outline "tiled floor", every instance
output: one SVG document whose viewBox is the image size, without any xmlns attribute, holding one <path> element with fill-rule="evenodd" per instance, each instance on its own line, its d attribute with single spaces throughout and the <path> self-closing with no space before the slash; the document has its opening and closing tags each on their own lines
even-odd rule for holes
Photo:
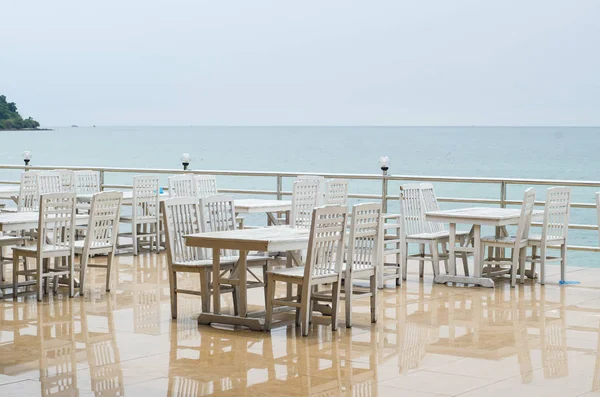
<svg viewBox="0 0 600 397">
<path fill-rule="evenodd" d="M 572 268 L 567 278 L 583 282 L 577 286 L 557 286 L 557 268 L 550 267 L 549 284 L 544 287 L 529 282 L 512 290 L 503 280 L 493 289 L 433 285 L 430 274 L 421 280 L 413 273 L 402 287 L 388 286 L 380 292 L 379 323 L 369 323 L 368 299 L 355 301 L 354 328 L 346 329 L 342 324 L 336 333 L 317 317 L 308 337 L 302 337 L 290 323 L 267 333 L 221 327 L 198 326 L 195 319 L 200 310 L 200 299 L 193 296 L 180 296 L 180 319 L 171 321 L 165 255 L 143 254 L 136 258 L 124 255 L 117 258 L 116 286 L 109 295 L 102 291 L 105 271 L 90 268 L 88 292 L 85 297 L 68 298 L 63 290 L 38 305 L 33 296 L 0 300 L 0 396 L 200 396 L 207 395 L 296 396 L 315 395 L 433 397 L 438 396 L 492 397 L 545 396 L 600 396 L 600 332 L 600 270 Z M 263 304 L 261 291 L 253 290 L 250 295 L 252 307 L 258 310 Z M 181 278 L 180 287 L 198 287 L 199 281 L 194 277 Z M 231 297 L 223 296 L 224 305 L 229 306 Z M 281 314 L 281 320 L 292 319 L 291 315 Z"/>
</svg>

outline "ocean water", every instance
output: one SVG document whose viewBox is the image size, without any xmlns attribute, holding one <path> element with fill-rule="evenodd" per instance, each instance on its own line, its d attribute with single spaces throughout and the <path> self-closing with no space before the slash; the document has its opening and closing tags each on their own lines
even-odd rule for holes
<svg viewBox="0 0 600 397">
<path fill-rule="evenodd" d="M 326 127 L 54 127 L 53 131 L 0 132 L 0 164 L 22 164 L 21 154 L 25 149 L 33 152 L 32 164 L 63 166 L 75 165 L 164 168 L 181 168 L 179 158 L 182 152 L 191 153 L 191 169 L 356 173 L 380 174 L 378 159 L 385 154 L 391 159 L 390 173 L 397 175 L 419 175 L 599 180 L 600 159 L 597 153 L 600 146 L 600 127 Z M 499 186 L 492 184 L 435 183 L 438 196 L 457 197 L 499 198 Z M 219 177 L 219 185 L 227 188 L 276 189 L 275 178 L 257 177 L 253 178 Z M 570 252 L 569 264 L 579 266 L 600 266 L 600 253 Z M 570 245 L 598 245 L 597 231 L 570 230 Z M 350 191 L 356 193 L 379 193 L 382 187 L 375 181 L 350 181 Z M 596 224 L 596 212 L 589 209 L 573 209 L 570 223 Z M 599 188 L 573 188 L 573 201 L 593 203 L 595 193 Z M 131 174 L 107 174 L 106 183 L 131 183 Z M 508 199 L 520 199 L 526 186 L 510 186 L 508 190 Z M 0 180 L 17 180 L 20 172 L 0 169 Z M 390 194 L 397 194 L 401 182 L 392 182 L 389 188 Z M 538 199 L 544 200 L 546 186 L 536 188 Z M 461 204 L 443 203 L 442 208 L 454 208 Z M 290 189 L 292 179 L 285 179 L 283 188 Z M 390 211 L 398 204 L 391 202 Z"/>
</svg>

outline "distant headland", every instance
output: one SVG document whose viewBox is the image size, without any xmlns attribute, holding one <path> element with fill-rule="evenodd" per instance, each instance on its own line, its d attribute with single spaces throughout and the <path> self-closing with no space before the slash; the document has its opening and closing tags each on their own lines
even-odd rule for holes
<svg viewBox="0 0 600 397">
<path fill-rule="evenodd" d="M 6 96 L 0 94 L 0 130 L 39 130 L 40 123 L 30 117 L 26 119 L 23 119 L 17 110 L 17 105 L 13 102 L 7 102 Z"/>
</svg>

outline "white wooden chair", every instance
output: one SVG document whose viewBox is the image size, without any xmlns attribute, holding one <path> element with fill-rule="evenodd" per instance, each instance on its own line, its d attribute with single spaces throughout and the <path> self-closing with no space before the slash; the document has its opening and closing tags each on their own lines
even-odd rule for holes
<svg viewBox="0 0 600 397">
<path fill-rule="evenodd" d="M 400 213 L 402 221 L 401 223 L 402 229 L 400 238 L 402 251 L 401 258 L 402 262 L 401 266 L 403 271 L 403 279 L 407 278 L 407 264 L 409 259 L 416 259 L 419 263 L 419 274 L 422 278 L 424 274 L 424 265 L 425 261 L 430 261 L 432 265 L 434 276 L 438 276 L 440 269 L 439 264 L 441 259 L 447 259 L 446 251 L 440 252 L 439 248 L 440 244 L 443 246 L 448 242 L 448 232 L 431 232 L 428 224 L 425 220 L 425 205 L 420 184 L 408 184 L 400 187 Z M 415 254 L 409 254 L 409 244 L 418 244 L 419 249 L 419 253 Z M 426 253 L 426 247 L 429 248 L 429 253 Z"/>
<path fill-rule="evenodd" d="M 193 174 L 185 174 L 183 175 L 170 176 L 168 179 L 169 195 L 170 198 L 179 197 L 192 197 L 197 198 L 198 193 L 195 180 Z"/>
<path fill-rule="evenodd" d="M 89 194 L 93 194 L 97 193 L 101 191 L 101 186 L 99 173 L 95 171 L 85 170 L 81 171 L 73 171 L 73 189 L 77 195 Z M 90 203 L 77 202 L 77 213 L 88 213 L 90 208 Z"/>
<path fill-rule="evenodd" d="M 133 251 L 134 255 L 138 255 L 138 248 L 140 244 L 140 239 L 149 239 L 149 247 L 151 251 L 155 241 L 157 253 L 160 246 L 160 234 L 159 191 L 159 178 L 152 176 L 134 176 L 133 181 L 132 210 L 132 216 L 121 216 L 120 222 L 131 224 L 131 233 L 125 233 L 121 235 L 131 235 L 133 242 Z"/>
<path fill-rule="evenodd" d="M 93 194 L 97 193 L 101 191 L 100 176 L 98 172 L 89 170 L 84 170 L 80 171 L 73 171 L 73 180 L 74 190 L 78 195 L 83 194 Z"/>
<path fill-rule="evenodd" d="M 43 296 L 42 286 L 44 279 L 55 278 L 54 291 L 58 288 L 56 277 L 62 275 L 68 276 L 70 281 L 69 288 L 69 296 L 74 296 L 74 237 L 75 207 L 76 197 L 74 193 L 52 193 L 40 196 L 40 210 L 37 245 L 28 247 L 19 247 L 13 248 L 13 298 L 17 300 L 18 280 L 18 275 L 33 276 L 36 280 L 37 301 L 41 301 Z M 36 259 L 36 270 L 29 270 L 26 265 L 24 270 L 20 270 L 19 263 L 20 258 L 24 259 L 31 258 Z M 67 268 L 57 268 L 58 260 L 55 264 L 55 268 L 51 268 L 50 259 L 67 258 Z M 46 288 L 48 288 L 48 280 L 46 280 Z"/>
<path fill-rule="evenodd" d="M 75 173 L 71 170 L 65 169 L 55 169 L 54 172 L 58 172 L 60 176 L 61 186 L 61 192 L 74 192 L 75 190 L 73 173 Z"/>
<path fill-rule="evenodd" d="M 63 188 L 62 181 L 60 172 L 54 171 L 45 171 L 36 173 L 37 177 L 38 193 L 42 195 L 50 193 L 63 193 Z"/>
<path fill-rule="evenodd" d="M 321 196 L 321 182 L 317 179 L 301 179 L 293 182 L 292 204 L 291 213 L 290 226 L 296 228 L 311 228 L 312 213 L 314 209 L 319 206 L 322 201 Z"/>
<path fill-rule="evenodd" d="M 353 206 L 350 221 L 350 229 L 345 259 L 342 268 L 342 279 L 344 283 L 343 293 L 340 298 L 345 300 L 346 327 L 352 327 L 352 300 L 370 296 L 371 320 L 374 324 L 377 320 L 377 303 L 378 273 L 380 269 L 380 252 L 382 231 L 381 226 L 381 203 L 361 203 Z M 331 301 L 331 291 L 319 292 L 312 291 L 312 299 L 318 301 Z M 369 291 L 355 289 L 353 283 L 358 280 L 369 280 Z"/>
<path fill-rule="evenodd" d="M 197 196 L 199 199 L 210 196 L 218 194 L 216 178 L 214 175 L 195 175 L 194 179 L 198 193 Z"/>
<path fill-rule="evenodd" d="M 37 172 L 32 172 L 30 171 L 21 173 L 21 182 L 19 192 L 19 199 L 17 205 L 17 212 L 35 212 L 39 211 L 39 197 L 40 195 L 38 185 Z"/>
<path fill-rule="evenodd" d="M 561 280 L 565 281 L 565 277 L 567 258 L 567 242 L 571 197 L 571 189 L 566 187 L 554 187 L 548 189 L 545 204 L 544 215 L 541 235 L 529 235 L 529 246 L 532 247 L 532 256 L 527 258 L 531 265 L 531 269 L 532 275 L 535 275 L 535 267 L 536 263 L 540 263 L 540 284 L 545 284 L 545 264 L 549 261 L 560 261 L 561 265 Z M 547 255 L 548 246 L 560 246 L 561 255 L 557 257 Z M 539 255 L 536 253 L 539 248 Z"/>
<path fill-rule="evenodd" d="M 433 185 L 430 183 L 421 183 L 420 187 L 423 200 L 423 206 L 424 212 L 439 211 L 440 209 Z M 444 236 L 444 238 L 448 238 L 448 245 L 449 243 L 449 232 L 443 223 L 439 222 L 426 222 L 429 233 L 433 233 Z M 467 253 L 460 253 L 463 265 L 464 276 L 469 276 Z M 456 234 L 462 246 L 465 242 L 465 240 L 469 233 L 465 232 L 457 231 Z M 442 243 L 443 252 L 447 253 L 447 243 Z"/>
<path fill-rule="evenodd" d="M 340 179 L 330 179 L 325 182 L 325 188 L 324 205 L 341 205 L 348 206 L 348 180 Z"/>
<path fill-rule="evenodd" d="M 303 336 L 307 336 L 312 305 L 312 296 L 313 288 L 331 283 L 332 289 L 332 297 L 331 322 L 333 331 L 337 330 L 337 318 L 344 251 L 344 242 L 347 220 L 347 206 L 325 206 L 315 208 L 312 212 L 312 218 L 306 266 L 271 270 L 267 272 L 267 296 L 265 330 L 271 329 L 274 306 L 289 306 L 296 307 L 296 324 L 301 323 Z M 298 295 L 285 298 L 275 298 L 276 282 L 298 285 Z"/>
<path fill-rule="evenodd" d="M 534 188 L 528 188 L 525 192 L 521 209 L 520 219 L 515 236 L 502 237 L 488 236 L 481 238 L 480 252 L 485 253 L 485 247 L 505 249 L 511 249 L 511 256 L 507 258 L 501 257 L 497 258 L 493 257 L 489 257 L 483 260 L 482 264 L 475 264 L 475 266 L 482 266 L 482 272 L 485 265 L 492 266 L 510 266 L 511 280 L 511 286 L 514 287 L 516 283 L 516 279 L 517 269 L 520 268 L 521 283 L 523 283 L 529 232 L 534 205 L 535 197 L 535 192 Z"/>
<path fill-rule="evenodd" d="M 171 307 L 171 314 L 173 319 L 177 319 L 178 305 L 178 294 L 200 295 L 202 299 L 202 311 L 206 312 L 210 311 L 210 299 L 211 295 L 210 278 L 212 267 L 212 260 L 205 250 L 197 247 L 190 247 L 185 244 L 185 235 L 202 232 L 202 218 L 197 199 L 190 197 L 179 197 L 166 200 L 161 203 L 166 234 L 167 260 L 168 258 Z M 198 273 L 200 277 L 200 291 L 178 289 L 177 278 L 178 273 Z M 221 256 L 220 260 L 222 272 L 230 271 L 238 258 Z M 222 292 L 231 292 L 233 289 L 223 289 Z"/>
<path fill-rule="evenodd" d="M 23 172 L 21 175 L 21 182 L 17 207 L 17 212 L 34 212 L 39 211 L 39 196 L 37 186 L 37 175 L 33 172 Z M 5 262 L 4 253 L 4 247 L 24 245 L 28 238 L 25 231 L 18 231 L 20 232 L 5 234 L 7 233 L 0 233 L 0 280 L 5 282 L 4 266 L 10 262 Z M 29 237 L 35 236 L 30 230 Z"/>
<path fill-rule="evenodd" d="M 118 232 L 120 211 L 123 197 L 122 192 L 107 191 L 95 193 L 92 197 L 90 211 L 85 240 L 75 241 L 74 245 L 75 253 L 80 255 L 80 263 L 79 268 L 80 276 L 80 295 L 84 296 L 85 279 L 87 267 L 106 268 L 106 291 L 110 291 L 111 270 L 116 248 Z M 89 258 L 94 255 L 107 255 L 107 264 L 89 263 Z"/>
</svg>

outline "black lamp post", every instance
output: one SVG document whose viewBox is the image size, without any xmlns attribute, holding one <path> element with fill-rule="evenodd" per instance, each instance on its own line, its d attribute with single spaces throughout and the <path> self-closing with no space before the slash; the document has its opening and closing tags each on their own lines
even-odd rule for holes
<svg viewBox="0 0 600 397">
<path fill-rule="evenodd" d="M 24 151 L 22 155 L 23 160 L 25 164 L 25 166 L 28 166 L 31 159 L 32 155 L 30 151 Z"/>
<path fill-rule="evenodd" d="M 187 170 L 189 165 L 191 161 L 191 157 L 190 154 L 186 153 L 183 153 L 180 158 L 184 170 Z"/>
</svg>

